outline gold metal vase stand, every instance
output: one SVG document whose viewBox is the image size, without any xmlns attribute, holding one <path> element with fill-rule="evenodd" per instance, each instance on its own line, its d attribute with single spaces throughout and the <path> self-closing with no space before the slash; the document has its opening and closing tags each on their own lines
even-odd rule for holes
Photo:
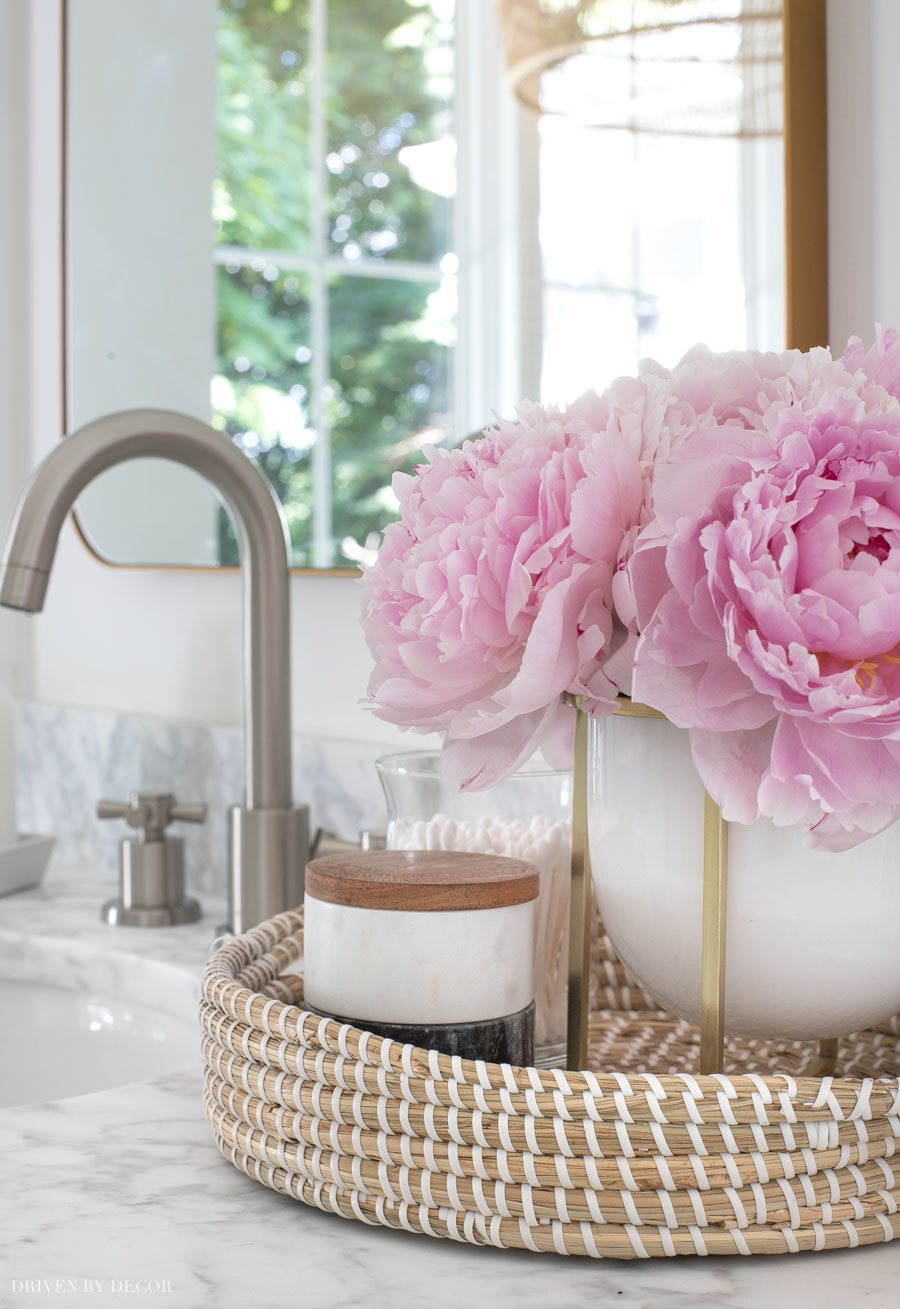
<svg viewBox="0 0 900 1309">
<path fill-rule="evenodd" d="M 592 888 L 588 834 L 588 714 L 580 707 L 576 707 L 574 762 L 568 988 L 567 1067 L 576 1070 L 587 1066 L 591 984 L 590 973 Z M 717 803 L 706 793 L 704 804 L 704 826 L 702 878 L 700 1072 L 706 1074 L 724 1073 L 725 1045 L 725 1001 L 728 853 L 728 826 Z M 834 1037 L 820 1040 L 818 1056 L 806 1073 L 820 1078 L 834 1072 L 839 1044 Z M 648 706 L 622 696 L 617 712 L 626 716 L 661 718 L 665 716 Z"/>
</svg>

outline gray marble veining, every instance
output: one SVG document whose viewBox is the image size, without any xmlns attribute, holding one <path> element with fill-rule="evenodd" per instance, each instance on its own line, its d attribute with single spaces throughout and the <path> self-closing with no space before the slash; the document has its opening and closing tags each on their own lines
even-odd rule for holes
<svg viewBox="0 0 900 1309">
<path fill-rule="evenodd" d="M 298 1305 L 329 1309 L 455 1309 L 485 1302 L 499 1309 L 580 1309 L 588 1305 L 605 1309 L 895 1309 L 900 1299 L 900 1242 L 852 1251 L 777 1257 L 689 1258 L 635 1262 L 597 1261 L 479 1248 L 360 1225 L 275 1194 L 242 1175 L 218 1155 L 200 1105 L 200 1070 L 191 1068 L 164 1078 L 72 1099 L 0 1111 L 0 1301 L 1 1309 L 26 1309 L 30 1306 L 139 1304 L 184 1309 L 278 1309 Z M 199 972 L 209 950 L 210 921 L 172 929 L 118 931 L 100 924 L 95 911 L 101 877 L 56 860 L 42 888 L 0 900 L 0 926 L 25 938 L 36 933 L 167 960 Z"/>
<path fill-rule="evenodd" d="M 109 872 L 94 865 L 85 865 L 54 854 L 47 874 L 40 886 L 24 892 L 0 898 L 0 932 L 17 934 L 19 942 L 15 956 L 11 957 L 6 950 L 0 951 L 0 964 L 6 977 L 16 968 L 30 938 L 39 937 L 68 940 L 78 947 L 111 952 L 110 967 L 121 967 L 129 956 L 139 959 L 147 957 L 157 961 L 189 969 L 197 975 L 203 969 L 225 909 L 225 898 L 211 894 L 204 904 L 204 914 L 200 920 L 173 928 L 110 927 L 100 918 L 99 905 L 109 881 Z"/>
<path fill-rule="evenodd" d="M 114 870 L 118 861 L 118 844 L 125 831 L 123 825 L 96 819 L 96 803 L 99 798 L 125 799 L 136 789 L 170 791 L 184 802 L 206 801 L 210 812 L 203 827 L 173 827 L 172 832 L 185 837 L 188 887 L 197 895 L 225 892 L 226 810 L 242 798 L 242 747 L 240 730 L 171 722 L 128 715 L 25 703 L 18 707 L 18 797 L 20 830 L 54 835 L 61 856 Z M 319 826 L 354 841 L 362 828 L 384 828 L 386 811 L 373 763 L 385 748 L 361 743 L 323 741 L 297 736 L 293 740 L 294 799 L 310 804 L 312 832 Z"/>
</svg>

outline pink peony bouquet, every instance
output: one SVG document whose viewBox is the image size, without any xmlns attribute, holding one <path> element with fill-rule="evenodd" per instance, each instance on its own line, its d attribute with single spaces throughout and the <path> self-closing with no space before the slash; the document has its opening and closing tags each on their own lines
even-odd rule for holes
<svg viewBox="0 0 900 1309">
<path fill-rule="evenodd" d="M 780 825 L 803 823 L 814 846 L 842 850 L 883 829 L 900 816 L 900 333 L 881 330 L 871 351 L 854 338 L 839 361 L 826 350 L 716 354 L 697 346 L 671 371 L 645 362 L 635 379 L 618 379 L 601 397 L 591 391 L 565 409 L 523 405 L 518 417 L 455 450 L 431 449 L 413 476 L 396 475 L 402 517 L 387 529 L 379 557 L 364 579 L 363 622 L 375 663 L 368 700 L 377 715 L 408 728 L 443 731 L 445 763 L 458 785 L 480 790 L 510 774 L 540 746 L 552 762 L 570 761 L 574 696 L 596 716 L 614 711 L 619 693 L 634 695 L 688 730 L 700 778 L 729 821 L 749 822 L 764 814 Z"/>
</svg>

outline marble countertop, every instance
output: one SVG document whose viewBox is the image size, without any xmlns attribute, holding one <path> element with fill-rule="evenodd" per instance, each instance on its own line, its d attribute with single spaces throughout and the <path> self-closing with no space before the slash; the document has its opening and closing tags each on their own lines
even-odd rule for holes
<svg viewBox="0 0 900 1309">
<path fill-rule="evenodd" d="M 219 1156 L 201 1108 L 199 1068 L 188 1068 L 174 1075 L 82 1097 L 0 1111 L 0 1309 L 39 1304 L 166 1305 L 174 1309 L 273 1309 L 296 1305 L 319 1309 L 434 1309 L 485 1302 L 502 1309 L 506 1306 L 620 1306 L 624 1309 L 849 1309 L 895 1309 L 900 1301 L 900 1242 L 849 1251 L 774 1257 L 690 1258 L 636 1262 L 598 1261 L 471 1247 L 349 1222 L 268 1191 L 241 1174 Z M 114 882 L 56 862 L 41 889 L 0 899 L 0 929 L 24 934 L 73 939 L 100 949 L 140 953 L 200 972 L 224 907 L 206 901 L 203 921 L 173 930 L 113 929 L 99 923 L 99 907 Z"/>
</svg>

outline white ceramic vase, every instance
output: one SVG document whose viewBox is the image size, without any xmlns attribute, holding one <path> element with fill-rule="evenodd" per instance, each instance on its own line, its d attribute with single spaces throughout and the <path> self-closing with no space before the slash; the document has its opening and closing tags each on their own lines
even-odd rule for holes
<svg viewBox="0 0 900 1309">
<path fill-rule="evenodd" d="M 729 824 L 726 954 L 726 1033 L 740 1036 L 808 1040 L 845 1035 L 881 1021 L 900 1011 L 900 824 L 840 855 L 811 850 L 803 842 L 803 832 L 761 819 L 751 825 Z M 699 1023 L 704 790 L 691 761 L 688 733 L 665 720 L 618 715 L 591 724 L 589 776 L 589 836 L 593 880 L 605 926 L 618 956 L 642 987 L 669 1011 Z"/>
</svg>

